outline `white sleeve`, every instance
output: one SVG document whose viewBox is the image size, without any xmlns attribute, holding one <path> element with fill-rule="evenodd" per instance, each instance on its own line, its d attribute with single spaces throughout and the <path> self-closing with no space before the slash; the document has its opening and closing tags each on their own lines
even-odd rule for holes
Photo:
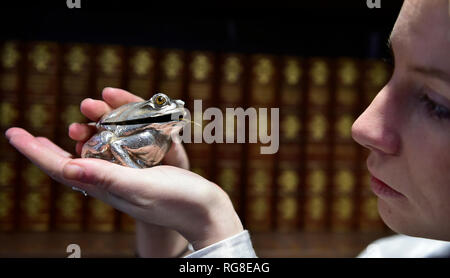
<svg viewBox="0 0 450 278">
<path fill-rule="evenodd" d="M 256 258 L 256 255 L 252 245 L 248 231 L 245 230 L 240 233 L 228 238 L 196 251 L 186 256 L 185 258 Z"/>
<path fill-rule="evenodd" d="M 450 253 L 450 242 L 414 237 L 403 235 L 395 235 L 379 239 L 372 243 L 362 252 L 357 256 L 360 258 L 413 258 L 436 257 L 447 257 Z"/>
</svg>

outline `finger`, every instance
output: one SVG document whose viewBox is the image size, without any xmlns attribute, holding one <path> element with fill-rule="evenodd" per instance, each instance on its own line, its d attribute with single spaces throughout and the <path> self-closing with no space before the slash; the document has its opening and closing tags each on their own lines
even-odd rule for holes
<svg viewBox="0 0 450 278">
<path fill-rule="evenodd" d="M 12 145 L 20 152 L 29 159 L 41 169 L 54 179 L 60 182 L 63 182 L 63 178 L 61 174 L 63 165 L 68 162 L 70 158 L 60 154 L 59 152 L 53 150 L 54 148 L 50 148 L 43 144 L 32 135 L 25 130 L 20 128 L 12 128 L 7 130 L 6 135 Z"/>
<path fill-rule="evenodd" d="M 97 121 L 106 113 L 110 112 L 112 109 L 108 104 L 103 101 L 99 100 L 95 100 L 90 98 L 87 98 L 82 101 L 80 105 L 80 109 L 83 115 L 84 115 L 88 118 L 93 121 Z"/>
<path fill-rule="evenodd" d="M 108 105 L 113 108 L 116 108 L 122 105 L 132 102 L 139 102 L 144 101 L 144 99 L 129 92 L 121 89 L 108 87 L 103 89 L 102 96 L 103 98 Z"/>
<path fill-rule="evenodd" d="M 144 192 L 148 192 L 152 189 L 149 183 L 149 178 L 152 174 L 146 173 L 140 169 L 126 167 L 103 160 L 92 158 L 81 158 L 79 159 L 74 159 L 69 162 L 63 167 L 62 172 L 64 179 L 71 180 L 83 184 L 86 191 L 98 190 L 112 194 L 119 198 L 123 199 L 135 204 L 139 204 L 139 200 L 143 199 L 141 195 Z M 102 199 L 109 197 L 96 196 Z"/>
<path fill-rule="evenodd" d="M 181 168 L 188 170 L 189 168 L 189 160 L 186 152 L 182 144 L 173 142 L 170 149 L 169 150 L 165 156 L 162 162 L 164 164 L 173 166 Z"/>
<path fill-rule="evenodd" d="M 129 193 L 126 187 L 115 186 L 115 181 L 121 176 L 117 172 L 122 173 L 119 169 L 114 169 L 114 166 L 121 167 L 121 166 L 98 159 L 77 159 L 80 160 L 87 160 L 87 164 L 90 169 L 86 173 L 85 179 L 68 179 L 63 176 L 69 176 L 74 173 L 70 166 L 74 160 L 59 154 L 59 151 L 54 151 L 55 147 L 48 147 L 48 142 L 43 144 L 46 140 L 36 138 L 25 130 L 20 128 L 11 128 L 6 131 L 6 136 L 11 144 L 29 159 L 37 166 L 51 177 L 61 183 L 72 187 L 74 186 L 86 192 L 90 195 L 103 201 L 122 211 L 133 215 L 138 208 L 134 206 L 124 199 L 123 196 L 129 197 L 135 195 Z M 111 175 L 110 170 L 115 171 L 117 175 Z M 112 189 L 122 189 L 109 192 L 110 187 Z M 120 191 L 120 196 L 114 193 Z M 127 183 L 118 183 L 122 185 Z M 127 169 L 126 166 L 121 168 Z M 112 176 L 112 179 L 108 178 Z"/>
<path fill-rule="evenodd" d="M 64 150 L 45 137 L 36 137 L 36 140 L 40 142 L 41 144 L 55 152 L 65 157 L 70 158 L 72 157 L 72 154 Z"/>
<path fill-rule="evenodd" d="M 77 154 L 80 156 L 81 156 L 82 148 L 84 144 L 84 142 L 77 142 L 75 149 Z"/>
<path fill-rule="evenodd" d="M 70 138 L 76 141 L 80 141 L 84 142 L 88 140 L 91 136 L 97 132 L 97 131 L 96 127 L 91 125 L 78 123 L 72 123 L 69 127 L 69 132 L 68 130 L 69 136 Z"/>
</svg>

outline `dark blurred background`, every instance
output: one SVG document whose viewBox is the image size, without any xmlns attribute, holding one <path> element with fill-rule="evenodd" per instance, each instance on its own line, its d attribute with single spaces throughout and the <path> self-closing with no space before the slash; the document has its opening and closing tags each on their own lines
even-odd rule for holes
<svg viewBox="0 0 450 278">
<path fill-rule="evenodd" d="M 271 1 L 267 4 L 256 1 L 229 1 L 217 3 L 192 1 L 188 3 L 165 1 L 155 1 L 145 4 L 134 1 L 105 1 L 81 0 L 82 9 L 68 9 L 64 0 L 59 4 L 20 1 L 2 6 L 0 13 L 1 38 L 27 40 L 56 40 L 62 42 L 114 43 L 125 45 L 149 45 L 162 48 L 180 48 L 185 49 L 246 52 L 251 53 L 258 52 L 307 56 L 324 56 L 383 57 L 387 39 L 397 16 L 403 1 L 393 0 L 381 2 L 381 8 L 368 8 L 365 0 L 333 1 Z"/>
</svg>

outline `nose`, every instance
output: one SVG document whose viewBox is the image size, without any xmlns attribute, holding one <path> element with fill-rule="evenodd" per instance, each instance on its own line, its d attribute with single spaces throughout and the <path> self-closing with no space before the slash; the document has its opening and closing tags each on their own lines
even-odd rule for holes
<svg viewBox="0 0 450 278">
<path fill-rule="evenodd" d="M 401 143 L 398 124 L 400 123 L 398 104 L 392 95 L 390 96 L 389 87 L 385 86 L 377 95 L 369 106 L 357 119 L 352 126 L 352 137 L 356 142 L 372 151 L 380 152 L 384 154 L 393 155 L 397 155 L 400 150 Z"/>
</svg>

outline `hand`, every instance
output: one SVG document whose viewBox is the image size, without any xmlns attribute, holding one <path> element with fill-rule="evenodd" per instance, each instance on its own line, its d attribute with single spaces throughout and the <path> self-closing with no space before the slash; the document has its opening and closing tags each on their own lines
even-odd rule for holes
<svg viewBox="0 0 450 278">
<path fill-rule="evenodd" d="M 170 166 L 157 166 L 145 169 L 137 169 L 126 167 L 98 159 L 91 158 L 87 159 L 81 158 L 76 159 L 46 138 L 36 138 L 21 128 L 12 128 L 7 130 L 6 135 L 12 145 L 55 180 L 71 187 L 75 186 L 85 191 L 91 196 L 99 199 L 143 222 L 157 225 L 176 230 L 192 243 L 194 249 L 199 249 L 238 233 L 242 231 L 242 225 L 227 195 L 216 185 L 200 176 L 181 168 Z M 173 159 L 174 163 L 187 168 L 187 159 L 183 160 L 183 151 L 173 151 L 173 155 L 169 156 L 167 160 Z M 97 103 L 101 105 L 105 105 L 105 109 L 111 109 L 110 105 Z M 81 150 L 81 144 L 78 144 L 77 152 Z M 79 128 L 90 128 L 81 124 Z M 108 103 L 114 106 L 112 98 Z M 83 114 L 90 113 L 82 110 Z M 105 100 L 109 98 L 104 95 Z"/>
<path fill-rule="evenodd" d="M 152 224 L 146 223 L 136 219 L 136 252 L 141 257 L 173 257 L 178 255 L 186 249 L 187 244 L 186 239 L 177 232 L 171 229 Z M 92 121 L 97 122 L 101 116 L 126 103 L 143 101 L 143 99 L 128 92 L 120 89 L 110 88 L 105 88 L 102 93 L 103 101 L 100 100 L 86 99 L 80 104 L 80 109 L 83 114 Z M 69 126 L 69 135 L 73 140 L 77 141 L 76 150 L 77 154 L 81 156 L 81 150 L 84 143 L 97 132 L 96 128 L 86 124 L 74 123 Z M 174 166 L 189 170 L 189 162 L 185 151 L 182 145 L 173 143 L 161 163 Z"/>
</svg>

